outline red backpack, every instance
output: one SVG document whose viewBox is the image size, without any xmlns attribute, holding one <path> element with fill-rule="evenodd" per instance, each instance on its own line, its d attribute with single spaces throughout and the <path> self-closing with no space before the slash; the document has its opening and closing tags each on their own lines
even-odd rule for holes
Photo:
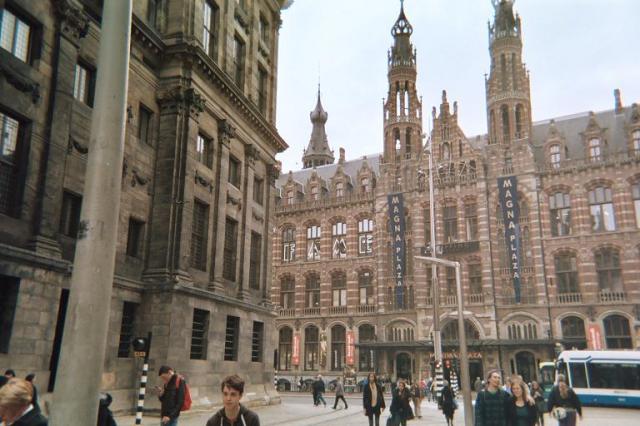
<svg viewBox="0 0 640 426">
<path fill-rule="evenodd" d="M 185 380 L 184 383 L 184 387 L 185 387 L 183 404 L 182 405 L 180 409 L 180 411 L 186 411 L 190 409 L 192 404 L 192 400 L 189 387 Z M 176 382 L 176 389 L 179 389 L 181 380 L 184 380 L 183 376 L 177 375 Z"/>
</svg>

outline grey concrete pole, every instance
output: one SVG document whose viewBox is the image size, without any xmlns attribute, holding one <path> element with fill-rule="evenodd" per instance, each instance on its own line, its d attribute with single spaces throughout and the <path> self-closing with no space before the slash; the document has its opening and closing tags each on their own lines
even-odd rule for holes
<svg viewBox="0 0 640 426">
<path fill-rule="evenodd" d="M 434 356 L 437 363 L 442 361 L 442 352 L 439 313 L 439 293 L 438 268 L 434 264 L 432 271 L 432 285 L 434 313 L 433 325 L 434 343 Z M 437 258 L 436 241 L 435 210 L 434 191 L 433 166 L 433 159 L 432 140 L 429 144 L 429 194 L 430 216 L 430 235 L 431 257 Z"/>
<path fill-rule="evenodd" d="M 127 90 L 128 84 L 131 17 L 131 0 L 104 1 L 98 58 L 95 104 L 92 115 L 91 134 L 87 163 L 80 228 L 76 245 L 73 274 L 71 279 L 70 300 L 62 344 L 58 378 L 54 394 L 50 422 L 51 426 L 84 426 L 97 423 L 98 399 L 104 363 L 111 300 L 121 188 Z"/>
<path fill-rule="evenodd" d="M 471 399 L 471 389 L 469 373 L 469 362 L 468 358 L 466 336 L 464 322 L 464 307 L 462 286 L 461 279 L 461 270 L 459 262 L 455 262 L 457 296 L 458 306 L 458 329 L 460 349 L 461 370 L 460 375 L 462 383 L 463 401 L 465 426 L 473 426 L 473 409 Z"/>
</svg>

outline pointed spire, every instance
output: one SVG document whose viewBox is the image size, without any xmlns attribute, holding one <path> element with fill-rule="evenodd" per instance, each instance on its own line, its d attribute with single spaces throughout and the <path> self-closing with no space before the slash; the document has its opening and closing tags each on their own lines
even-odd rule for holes
<svg viewBox="0 0 640 426">
<path fill-rule="evenodd" d="M 332 164 L 334 160 L 333 152 L 330 150 L 325 129 L 325 124 L 328 118 L 328 114 L 323 108 L 321 101 L 320 83 L 318 84 L 317 101 L 315 108 L 310 114 L 310 120 L 313 125 L 312 132 L 308 146 L 304 153 L 302 158 L 303 164 L 303 168 L 308 168 L 328 164 Z"/>
<path fill-rule="evenodd" d="M 521 33 L 521 23 L 520 18 L 516 13 L 514 16 L 513 7 L 516 0 L 491 0 L 495 11 L 493 25 L 489 25 L 490 41 L 492 42 L 496 39 L 508 37 L 520 37 Z"/>
<path fill-rule="evenodd" d="M 394 44 L 389 55 L 389 66 L 415 66 L 415 53 L 411 44 L 410 39 L 413 29 L 405 14 L 403 4 L 403 0 L 401 0 L 401 9 L 398 17 L 394 25 L 391 30 L 391 33 L 394 38 Z"/>
</svg>

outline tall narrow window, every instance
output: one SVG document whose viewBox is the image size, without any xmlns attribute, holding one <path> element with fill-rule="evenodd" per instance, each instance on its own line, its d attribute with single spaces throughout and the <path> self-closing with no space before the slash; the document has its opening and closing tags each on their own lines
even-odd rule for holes
<svg viewBox="0 0 640 426">
<path fill-rule="evenodd" d="M 295 280 L 292 276 L 286 275 L 281 278 L 280 303 L 281 308 L 286 309 L 290 309 L 295 307 Z"/>
<path fill-rule="evenodd" d="M 361 180 L 361 185 L 362 193 L 365 194 L 369 193 L 371 188 L 370 187 L 370 181 L 368 177 L 363 177 Z"/>
<path fill-rule="evenodd" d="M 197 200 L 194 200 L 191 246 L 191 266 L 200 270 L 206 270 L 207 250 L 208 224 L 209 208 L 208 205 Z"/>
<path fill-rule="evenodd" d="M 602 160 L 602 156 L 601 141 L 599 138 L 591 138 L 588 143 L 589 145 L 589 160 L 593 162 L 597 162 Z"/>
<path fill-rule="evenodd" d="M 283 230 L 282 236 L 283 244 L 282 250 L 283 256 L 283 261 L 286 262 L 294 261 L 295 259 L 296 248 L 295 233 L 295 228 L 287 228 Z"/>
<path fill-rule="evenodd" d="M 224 356 L 224 361 L 237 361 L 238 347 L 238 340 L 239 332 L 240 318 L 235 316 L 227 316 L 226 325 L 225 337 Z"/>
<path fill-rule="evenodd" d="M 320 247 L 321 227 L 318 225 L 312 225 L 307 228 L 307 260 L 320 260 Z"/>
<path fill-rule="evenodd" d="M 632 131 L 632 148 L 635 155 L 640 155 L 640 129 L 639 129 Z"/>
<path fill-rule="evenodd" d="M 237 188 L 240 188 L 241 182 L 241 165 L 240 161 L 230 155 L 229 160 L 229 172 L 228 181 Z"/>
<path fill-rule="evenodd" d="M 206 53 L 215 60 L 217 52 L 218 22 L 219 16 L 219 10 L 217 4 L 211 0 L 207 0 L 204 2 L 203 15 L 203 48 Z"/>
<path fill-rule="evenodd" d="M 411 131 L 412 130 L 408 128 L 407 130 L 406 128 L 405 141 L 405 152 L 407 155 L 408 156 L 411 154 L 412 150 Z"/>
<path fill-rule="evenodd" d="M 368 270 L 358 272 L 359 299 L 359 305 L 375 305 L 375 301 L 373 289 L 372 272 Z"/>
<path fill-rule="evenodd" d="M 431 220 L 429 207 L 428 207 L 423 210 L 424 212 L 424 228 L 425 242 L 425 246 L 429 245 L 431 241 Z"/>
<path fill-rule="evenodd" d="M 260 277 L 262 246 L 262 236 L 256 232 L 252 232 L 251 235 L 250 260 L 249 267 L 249 287 L 253 289 L 260 289 Z"/>
<path fill-rule="evenodd" d="M 501 76 L 501 87 L 502 91 L 506 91 L 507 89 L 507 83 L 508 85 L 507 78 L 508 78 L 507 71 L 506 59 L 505 54 L 501 54 L 500 58 Z"/>
<path fill-rule="evenodd" d="M 294 191 L 290 191 L 292 190 L 286 192 L 286 205 L 293 205 L 295 202 L 295 198 Z"/>
<path fill-rule="evenodd" d="M 14 214 L 16 209 L 16 204 L 17 193 L 19 186 L 16 181 L 20 161 L 19 156 L 20 147 L 19 146 L 20 123 L 11 117 L 0 112 L 0 213 L 7 214 Z"/>
<path fill-rule="evenodd" d="M 13 329 L 13 324 L 17 306 L 20 282 L 19 278 L 2 275 L 0 275 L 0 353 L 8 353 Z"/>
<path fill-rule="evenodd" d="M 278 361 L 277 370 L 282 371 L 289 371 L 291 368 L 292 348 L 293 338 L 293 332 L 291 328 L 285 326 L 279 330 L 279 338 L 278 353 L 279 357 Z"/>
<path fill-rule="evenodd" d="M 457 221 L 457 206 L 447 206 L 443 208 L 444 228 L 444 234 L 445 242 L 449 243 L 452 242 L 457 241 L 458 236 Z"/>
<path fill-rule="evenodd" d="M 318 200 L 319 198 L 319 187 L 316 185 L 315 185 L 311 187 L 311 196 L 312 200 Z"/>
<path fill-rule="evenodd" d="M 336 185 L 336 197 L 343 197 L 344 195 L 344 183 L 342 182 L 337 182 Z"/>
<path fill-rule="evenodd" d="M 260 14 L 258 24 L 258 28 L 260 39 L 264 44 L 268 45 L 269 42 L 270 26 L 269 22 L 266 17 L 262 14 Z"/>
<path fill-rule="evenodd" d="M 466 235 L 467 241 L 474 241 L 478 239 L 478 228 L 477 207 L 477 203 L 466 203 L 465 206 L 465 221 Z"/>
<path fill-rule="evenodd" d="M 208 167 L 211 167 L 211 148 L 212 144 L 210 139 L 202 134 L 198 133 L 196 140 L 196 160 L 200 163 Z"/>
<path fill-rule="evenodd" d="M 268 75 L 266 71 L 262 68 L 258 66 L 258 90 L 257 97 L 258 107 L 262 114 L 266 114 L 267 110 L 267 95 L 268 79 Z"/>
<path fill-rule="evenodd" d="M 523 108 L 520 104 L 516 106 L 515 113 L 516 138 L 522 138 L 526 135 L 523 134 Z"/>
<path fill-rule="evenodd" d="M 142 254 L 144 234 L 144 228 L 145 224 L 143 221 L 130 217 L 129 222 L 128 230 L 126 251 L 127 255 L 133 257 L 137 258 L 141 258 Z"/>
<path fill-rule="evenodd" d="M 551 146 L 550 147 L 549 151 L 550 159 L 550 163 L 552 168 L 556 169 L 560 168 L 561 163 L 561 159 L 560 146 L 561 145 L 555 144 Z"/>
<path fill-rule="evenodd" d="M 597 187 L 590 191 L 588 195 L 592 227 L 592 231 L 597 232 L 610 231 L 614 231 L 616 227 L 614 209 L 612 201 L 612 190 L 608 187 Z"/>
<path fill-rule="evenodd" d="M 510 141 L 510 133 L 509 114 L 509 110 L 507 106 L 508 105 L 502 105 L 501 110 L 502 127 L 503 139 L 503 143 L 509 143 Z"/>
<path fill-rule="evenodd" d="M 317 368 L 319 360 L 318 356 L 319 354 L 319 329 L 315 326 L 308 326 L 304 332 L 305 341 L 304 346 L 304 370 L 314 370 Z"/>
<path fill-rule="evenodd" d="M 598 276 L 598 280 L 599 290 L 602 292 L 623 292 L 623 287 L 620 263 L 620 255 L 618 250 L 611 248 L 603 248 L 596 251 L 595 256 L 596 271 Z"/>
<path fill-rule="evenodd" d="M 629 323 L 628 319 L 620 315 L 610 315 L 603 320 L 607 349 L 632 349 L 632 341 Z"/>
<path fill-rule="evenodd" d="M 563 340 L 569 340 L 571 348 L 586 349 L 587 345 L 584 321 L 580 318 L 575 316 L 569 316 L 561 319 L 561 328 Z"/>
<path fill-rule="evenodd" d="M 124 301 L 123 306 L 119 340 L 118 353 L 118 358 L 127 358 L 131 356 L 131 343 L 134 337 L 134 325 L 136 316 L 136 312 L 139 306 L 138 303 Z"/>
<path fill-rule="evenodd" d="M 517 54 L 513 53 L 511 54 L 511 58 L 512 78 L 513 90 L 518 90 L 518 79 L 516 55 Z"/>
<path fill-rule="evenodd" d="M 162 31 L 165 18 L 165 4 L 166 0 L 148 0 L 147 7 L 147 20 L 150 26 L 157 31 Z"/>
<path fill-rule="evenodd" d="M 471 294 L 477 295 L 482 294 L 482 272 L 480 263 L 472 263 L 468 265 L 469 283 L 470 290 Z"/>
<path fill-rule="evenodd" d="M 311 273 L 306 276 L 305 291 L 305 307 L 310 308 L 320 307 L 320 281 L 319 276 L 315 273 Z"/>
<path fill-rule="evenodd" d="M 152 134 L 153 112 L 142 104 L 140 104 L 139 109 L 139 120 L 138 135 L 139 141 L 151 145 L 152 143 Z"/>
<path fill-rule="evenodd" d="M 58 231 L 62 234 L 72 238 L 76 238 L 78 230 L 82 200 L 81 196 L 74 194 L 70 192 L 64 191 L 63 197 L 60 226 Z"/>
<path fill-rule="evenodd" d="M 209 311 L 198 309 L 194 309 L 193 316 L 190 355 L 190 359 L 201 360 L 205 360 L 207 357 L 207 349 L 209 322 Z"/>
<path fill-rule="evenodd" d="M 636 225 L 639 229 L 640 227 L 640 182 L 636 182 L 632 187 L 632 195 L 635 211 Z"/>
<path fill-rule="evenodd" d="M 374 224 L 372 219 L 363 219 L 358 222 L 358 255 L 371 255 L 373 252 L 373 228 Z"/>
<path fill-rule="evenodd" d="M 263 358 L 264 327 L 264 323 L 257 321 L 253 321 L 252 337 L 251 356 L 251 362 L 262 362 Z"/>
<path fill-rule="evenodd" d="M 254 177 L 253 188 L 253 201 L 259 205 L 263 205 L 264 197 L 264 179 L 263 179 L 259 177 Z"/>
<path fill-rule="evenodd" d="M 577 263 L 575 255 L 570 253 L 562 253 L 554 257 L 557 290 L 559 294 L 574 293 L 578 293 L 579 291 L 578 273 L 577 268 Z"/>
<path fill-rule="evenodd" d="M 332 256 L 334 258 L 346 258 L 347 254 L 346 231 L 346 223 L 342 222 L 338 222 L 332 225 L 332 237 L 333 241 Z"/>
<path fill-rule="evenodd" d="M 245 52 L 245 44 L 243 40 L 237 35 L 234 38 L 233 62 L 234 72 L 234 80 L 237 86 L 243 89 L 244 81 Z"/>
<path fill-rule="evenodd" d="M 456 295 L 456 278 L 455 269 L 450 267 L 446 268 L 446 289 L 445 294 L 448 296 L 452 296 Z"/>
<path fill-rule="evenodd" d="M 558 192 L 549 197 L 550 208 L 551 228 L 552 236 L 565 236 L 570 234 L 571 228 L 571 213 L 570 198 L 569 194 Z"/>
<path fill-rule="evenodd" d="M 223 265 L 223 277 L 228 280 L 232 281 L 236 281 L 237 252 L 238 222 L 231 218 L 227 217 L 225 227 L 225 239 Z"/>
<path fill-rule="evenodd" d="M 74 88 L 73 94 L 75 99 L 89 106 L 93 106 L 94 78 L 94 71 L 87 66 L 79 63 L 77 63 L 75 69 Z"/>
<path fill-rule="evenodd" d="M 341 271 L 333 273 L 331 278 L 332 282 L 332 306 L 347 306 L 347 291 L 346 274 Z"/>
<path fill-rule="evenodd" d="M 24 62 L 29 62 L 29 56 L 31 45 L 31 26 L 25 21 L 18 17 L 8 9 L 4 8 L 0 10 L 0 47 L 7 51 L 17 58 Z"/>
<path fill-rule="evenodd" d="M 331 328 L 331 371 L 342 371 L 345 359 L 346 337 L 346 333 L 344 327 L 340 325 L 336 325 Z"/>
</svg>

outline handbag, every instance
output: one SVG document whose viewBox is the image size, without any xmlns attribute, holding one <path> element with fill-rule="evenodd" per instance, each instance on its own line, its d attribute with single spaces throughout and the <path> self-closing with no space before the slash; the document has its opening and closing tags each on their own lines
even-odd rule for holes
<svg viewBox="0 0 640 426">
<path fill-rule="evenodd" d="M 554 418 L 558 419 L 556 420 L 561 420 L 567 417 L 567 410 L 563 407 L 557 407 L 553 409 L 552 413 Z"/>
</svg>

